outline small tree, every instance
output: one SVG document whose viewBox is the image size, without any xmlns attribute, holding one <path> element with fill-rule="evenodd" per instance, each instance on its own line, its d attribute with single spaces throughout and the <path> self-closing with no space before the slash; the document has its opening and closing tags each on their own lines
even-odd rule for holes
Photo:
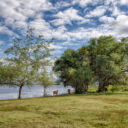
<svg viewBox="0 0 128 128">
<path fill-rule="evenodd" d="M 37 80 L 39 84 L 41 84 L 44 88 L 44 94 L 43 92 L 44 96 L 47 96 L 46 90 L 48 86 L 53 85 L 55 82 L 53 75 L 51 72 L 47 72 L 45 68 L 44 70 L 40 71 L 37 76 Z"/>
<path fill-rule="evenodd" d="M 26 37 L 17 38 L 17 36 L 14 40 L 12 47 L 8 48 L 5 52 L 7 54 L 12 56 L 6 60 L 15 67 L 15 70 L 12 71 L 17 74 L 13 79 L 13 84 L 12 83 L 9 83 L 10 85 L 15 85 L 19 87 L 19 94 L 18 99 L 21 99 L 21 95 L 22 87 L 25 85 L 30 85 L 34 84 L 35 77 L 35 71 L 39 70 L 40 66 L 40 65 L 44 66 L 48 65 L 48 60 L 47 62 L 46 58 L 51 55 L 50 54 L 49 44 L 53 41 L 52 39 L 48 40 L 44 39 L 43 36 L 39 35 L 37 36 L 33 33 L 33 29 L 29 29 L 31 30 L 28 30 L 25 36 Z"/>
</svg>

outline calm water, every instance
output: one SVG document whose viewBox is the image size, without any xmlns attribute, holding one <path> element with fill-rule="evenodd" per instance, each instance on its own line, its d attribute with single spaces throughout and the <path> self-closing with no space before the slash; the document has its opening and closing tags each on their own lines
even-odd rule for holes
<svg viewBox="0 0 128 128">
<path fill-rule="evenodd" d="M 37 85 L 35 85 L 31 87 L 24 86 L 22 90 L 22 98 L 37 97 L 43 96 L 43 86 Z M 17 99 L 18 95 L 18 89 L 20 88 L 16 87 L 0 86 L 0 100 L 13 99 Z M 51 96 L 53 95 L 53 91 L 58 89 L 58 93 L 59 95 L 61 94 L 65 94 L 67 93 L 67 89 L 71 89 L 72 93 L 74 90 L 73 88 L 69 86 L 65 87 L 62 85 L 52 85 L 54 86 L 49 86 L 47 89 L 47 95 Z"/>
</svg>

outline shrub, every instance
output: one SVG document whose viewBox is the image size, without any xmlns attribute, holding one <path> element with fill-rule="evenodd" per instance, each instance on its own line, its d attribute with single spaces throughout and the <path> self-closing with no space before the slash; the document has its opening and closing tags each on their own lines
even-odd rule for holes
<svg viewBox="0 0 128 128">
<path fill-rule="evenodd" d="M 121 92 L 128 91 L 128 86 L 126 85 L 112 85 L 114 86 L 110 85 L 108 90 L 112 92 L 119 92 L 120 91 Z"/>
</svg>

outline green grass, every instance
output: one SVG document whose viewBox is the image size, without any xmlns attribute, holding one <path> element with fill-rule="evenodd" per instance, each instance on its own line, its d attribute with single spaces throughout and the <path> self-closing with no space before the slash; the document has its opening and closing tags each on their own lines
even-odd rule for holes
<svg viewBox="0 0 128 128">
<path fill-rule="evenodd" d="M 0 101 L 0 128 L 128 128 L 128 93 L 114 93 L 113 96 L 110 92 L 105 94 L 101 93 L 100 95 L 91 93 L 87 95 L 56 96 L 58 97 L 35 98 L 30 99 L 16 100 Z"/>
</svg>

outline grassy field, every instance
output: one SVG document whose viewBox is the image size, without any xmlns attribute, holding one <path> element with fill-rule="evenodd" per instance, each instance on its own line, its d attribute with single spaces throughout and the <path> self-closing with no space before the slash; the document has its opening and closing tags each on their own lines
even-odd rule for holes
<svg viewBox="0 0 128 128">
<path fill-rule="evenodd" d="M 18 100 L 16 100 L 0 101 L 0 128 L 128 128 L 128 93 L 123 93 L 119 94 L 105 94 L 97 95 L 99 94 L 83 95 L 59 96 L 55 97 L 37 98 Z"/>
</svg>

